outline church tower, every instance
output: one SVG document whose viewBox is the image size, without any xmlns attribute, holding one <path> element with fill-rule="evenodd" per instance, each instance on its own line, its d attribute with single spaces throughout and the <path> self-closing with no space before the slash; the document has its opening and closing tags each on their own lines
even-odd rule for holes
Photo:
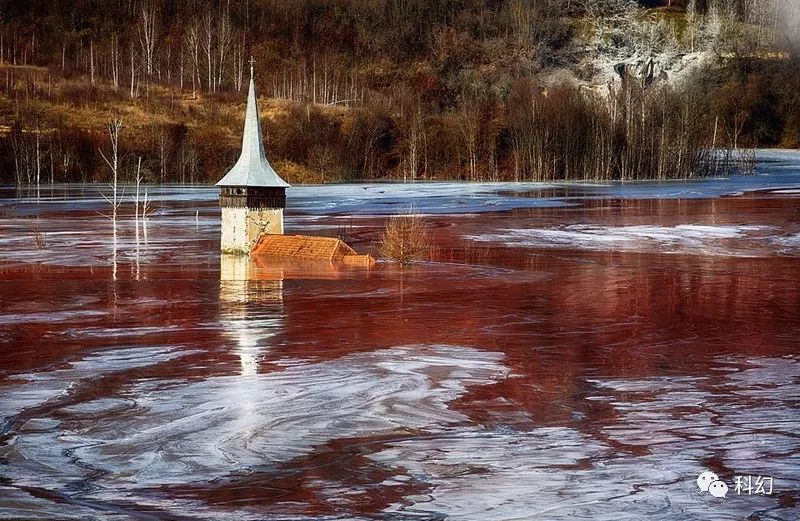
<svg viewBox="0 0 800 521">
<path fill-rule="evenodd" d="M 250 79 L 241 154 L 236 164 L 216 185 L 220 187 L 220 203 L 222 215 L 221 246 L 222 253 L 236 253 L 249 254 L 251 249 L 263 234 L 284 234 L 283 213 L 285 206 L 285 189 L 289 186 L 274 170 L 266 158 L 264 148 L 253 77 L 253 61 L 251 57 L 250 66 Z"/>
</svg>

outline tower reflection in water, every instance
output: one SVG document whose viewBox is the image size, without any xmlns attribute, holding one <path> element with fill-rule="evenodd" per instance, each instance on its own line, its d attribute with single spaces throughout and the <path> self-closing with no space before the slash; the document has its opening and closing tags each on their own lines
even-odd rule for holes
<svg viewBox="0 0 800 521">
<path fill-rule="evenodd" d="M 241 255 L 223 255 L 221 256 L 220 275 L 220 319 L 226 334 L 234 341 L 241 366 L 240 375 L 245 376 L 253 376 L 259 374 L 259 363 L 261 359 L 270 348 L 270 341 L 280 330 L 283 324 L 284 313 L 283 304 L 283 272 L 280 268 L 269 270 L 258 270 L 249 257 Z"/>
</svg>

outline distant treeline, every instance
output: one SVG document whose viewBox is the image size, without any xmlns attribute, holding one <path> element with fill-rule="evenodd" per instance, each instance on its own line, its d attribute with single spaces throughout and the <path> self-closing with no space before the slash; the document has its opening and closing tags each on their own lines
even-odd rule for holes
<svg viewBox="0 0 800 521">
<path fill-rule="evenodd" d="M 0 182 L 29 183 L 105 180 L 109 176 L 98 151 L 109 146 L 104 126 L 114 115 L 122 117 L 123 172 L 132 172 L 137 158 L 142 156 L 150 182 L 205 182 L 217 180 L 236 159 L 250 55 L 254 58 L 269 151 L 272 161 L 290 181 L 332 181 L 370 178 L 509 180 L 682 178 L 719 172 L 707 150 L 712 147 L 800 146 L 800 67 L 798 63 L 799 10 L 779 0 L 704 0 L 645 2 L 626 0 L 253 0 L 237 2 L 198 0 L 129 0 L 103 1 L 36 0 L 4 3 L 0 17 Z M 600 68 L 613 69 L 613 62 L 635 57 L 679 56 L 703 51 L 714 58 L 677 83 L 654 74 L 618 68 L 603 85 Z"/>
</svg>

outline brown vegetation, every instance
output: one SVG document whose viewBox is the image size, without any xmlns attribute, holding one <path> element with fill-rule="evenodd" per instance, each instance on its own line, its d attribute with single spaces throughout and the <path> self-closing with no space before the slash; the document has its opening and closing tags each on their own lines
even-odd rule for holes
<svg viewBox="0 0 800 521">
<path fill-rule="evenodd" d="M 633 1 L 576 2 L 503 0 L 489 3 L 476 0 L 385 2 L 290 0 L 283 2 L 240 2 L 139 0 L 95 3 L 58 1 L 12 3 L 4 10 L 0 28 L 0 182 L 26 183 L 107 181 L 109 176 L 98 153 L 109 114 L 116 113 L 126 122 L 120 140 L 120 182 L 132 181 L 141 155 L 145 182 L 203 183 L 217 180 L 235 159 L 242 122 L 249 56 L 253 54 L 270 157 L 290 182 L 329 182 L 368 178 L 502 180 L 683 178 L 718 171 L 705 150 L 710 147 L 800 146 L 800 67 L 797 63 L 800 15 L 776 0 L 697 0 L 669 2 L 669 9 L 642 9 Z M 652 77 L 637 82 L 623 69 L 612 89 L 585 89 L 580 86 L 593 64 L 581 58 L 594 45 L 605 50 L 652 55 L 670 47 L 686 54 L 704 46 L 721 58 L 678 88 Z M 564 81 L 551 81 L 554 71 L 571 71 Z"/>
<path fill-rule="evenodd" d="M 382 258 L 396 262 L 403 266 L 419 261 L 429 260 L 431 248 L 429 234 L 422 216 L 412 212 L 398 215 L 389 218 L 382 236 L 379 248 L 379 254 Z"/>
<path fill-rule="evenodd" d="M 47 241 L 46 234 L 40 227 L 38 222 L 34 222 L 32 226 L 32 233 L 35 245 L 37 250 L 43 250 L 47 248 Z"/>
</svg>

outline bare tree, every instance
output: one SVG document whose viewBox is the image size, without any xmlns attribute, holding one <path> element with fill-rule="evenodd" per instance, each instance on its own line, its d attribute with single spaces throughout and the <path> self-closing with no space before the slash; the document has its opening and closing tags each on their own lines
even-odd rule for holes
<svg viewBox="0 0 800 521">
<path fill-rule="evenodd" d="M 35 168 L 36 176 L 36 181 L 37 195 L 40 186 L 41 180 L 41 167 L 42 163 L 41 158 L 41 129 L 39 121 L 37 121 L 37 125 L 35 131 L 35 148 L 36 170 Z"/>
<path fill-rule="evenodd" d="M 11 142 L 14 160 L 17 185 L 26 184 L 39 187 L 41 180 L 43 153 L 41 141 L 44 130 L 42 125 L 46 125 L 42 108 L 37 101 L 28 101 L 20 104 L 10 131 Z M 27 122 L 24 128 L 21 122 Z"/>
<path fill-rule="evenodd" d="M 230 17 L 229 9 L 226 7 L 219 13 L 217 27 L 217 53 L 218 57 L 217 68 L 217 91 L 222 87 L 223 75 L 225 67 L 225 62 L 232 43 L 232 23 Z"/>
<path fill-rule="evenodd" d="M 143 179 L 142 174 L 142 159 L 140 155 L 138 159 L 135 180 L 135 184 L 136 184 L 134 196 L 135 224 L 135 233 L 137 246 L 139 242 L 139 233 L 140 211 L 140 191 L 141 183 Z"/>
<path fill-rule="evenodd" d="M 134 98 L 136 95 L 136 72 L 137 70 L 135 62 L 136 62 L 136 53 L 135 48 L 133 43 L 129 43 L 130 67 L 130 98 Z"/>
<path fill-rule="evenodd" d="M 134 197 L 135 223 L 135 237 L 137 245 L 137 257 L 138 255 L 138 248 L 140 241 L 140 227 L 146 244 L 147 241 L 147 219 L 150 213 L 150 202 L 146 186 L 143 195 L 141 191 L 145 173 L 142 167 L 142 157 L 140 156 L 137 163 L 135 178 L 136 187 Z"/>
<path fill-rule="evenodd" d="M 327 178 L 334 170 L 336 166 L 335 156 L 330 149 L 321 145 L 316 145 L 311 149 L 310 154 L 309 161 L 313 169 L 320 174 L 321 182 L 325 183 Z"/>
<path fill-rule="evenodd" d="M 115 91 L 119 90 L 120 70 L 120 60 L 119 39 L 116 33 L 112 35 L 110 45 L 110 53 L 112 84 Z"/>
<path fill-rule="evenodd" d="M 474 181 L 477 177 L 478 140 L 479 142 L 480 123 L 479 116 L 476 109 L 476 102 L 473 100 L 465 101 L 462 104 L 462 109 L 457 121 L 463 140 L 468 162 L 469 180 Z"/>
<path fill-rule="evenodd" d="M 167 180 L 167 166 L 168 166 L 172 150 L 170 140 L 165 128 L 162 125 L 158 130 L 156 138 L 156 145 L 159 162 L 160 176 L 160 182 L 163 183 Z"/>
<path fill-rule="evenodd" d="M 110 160 L 101 149 L 99 150 L 102 157 L 111 171 L 112 178 L 110 186 L 112 193 L 110 197 L 104 194 L 101 194 L 111 206 L 112 213 L 111 218 L 113 223 L 115 238 L 116 236 L 116 225 L 118 209 L 120 205 L 121 201 L 118 190 L 118 182 L 120 162 L 119 155 L 119 143 L 120 133 L 123 126 L 122 119 L 116 116 L 107 124 L 107 128 L 110 140 L 111 147 Z"/>
<path fill-rule="evenodd" d="M 89 56 L 90 68 L 90 81 L 93 86 L 95 82 L 95 71 L 94 50 L 93 41 L 90 41 L 90 52 Z"/>
<path fill-rule="evenodd" d="M 99 151 L 103 159 L 111 171 L 112 177 L 110 185 L 112 191 L 111 197 L 101 192 L 102 197 L 111 205 L 111 214 L 109 217 L 112 223 L 112 278 L 116 281 L 117 271 L 117 251 L 118 247 L 117 236 L 117 220 L 118 210 L 122 200 L 122 196 L 118 190 L 118 181 L 120 164 L 119 153 L 119 145 L 120 133 L 123 125 L 121 118 L 115 116 L 107 125 L 111 146 L 110 160 L 103 152 L 101 148 Z"/>
<path fill-rule="evenodd" d="M 402 153 L 401 168 L 404 181 L 416 178 L 420 170 L 425 164 L 425 152 L 426 134 L 424 124 L 424 118 L 419 98 L 412 93 L 404 92 L 400 95 L 401 103 L 400 117 L 398 121 L 401 132 Z"/>
<path fill-rule="evenodd" d="M 695 44 L 699 27 L 696 0 L 689 0 L 686 7 L 686 25 L 685 34 L 690 52 L 695 52 Z"/>
<path fill-rule="evenodd" d="M 19 186 L 26 184 L 30 185 L 34 176 L 35 168 L 35 147 L 30 138 L 30 134 L 24 130 L 18 121 L 15 121 L 10 132 L 15 164 L 16 184 Z"/>
<path fill-rule="evenodd" d="M 189 55 L 192 71 L 192 91 L 193 95 L 196 94 L 197 84 L 199 81 L 199 58 L 200 36 L 200 21 L 195 17 L 189 24 L 184 36 L 184 43 L 186 50 Z"/>
<path fill-rule="evenodd" d="M 243 78 L 244 78 L 245 60 L 246 48 L 244 35 L 243 37 L 242 35 L 241 42 L 234 45 L 233 53 L 234 69 L 234 80 L 237 91 L 241 91 L 244 83 Z"/>
<path fill-rule="evenodd" d="M 397 262 L 402 266 L 418 261 L 428 260 L 430 256 L 430 242 L 427 228 L 421 216 L 411 210 L 407 213 L 393 216 L 388 220 L 382 238 L 379 250 L 382 257 Z"/>
<path fill-rule="evenodd" d="M 197 181 L 200 164 L 200 160 L 198 152 L 195 148 L 192 147 L 187 149 L 185 159 L 186 167 L 189 173 L 189 183 L 193 184 Z"/>
<path fill-rule="evenodd" d="M 211 11 L 206 11 L 202 20 L 202 42 L 206 56 L 207 72 L 207 90 L 212 92 L 214 85 L 214 57 L 213 53 L 214 37 L 214 21 Z"/>
<path fill-rule="evenodd" d="M 154 2 L 146 1 L 141 7 L 138 30 L 138 36 L 144 62 L 146 77 L 149 81 L 152 76 L 157 34 L 157 12 Z"/>
</svg>

